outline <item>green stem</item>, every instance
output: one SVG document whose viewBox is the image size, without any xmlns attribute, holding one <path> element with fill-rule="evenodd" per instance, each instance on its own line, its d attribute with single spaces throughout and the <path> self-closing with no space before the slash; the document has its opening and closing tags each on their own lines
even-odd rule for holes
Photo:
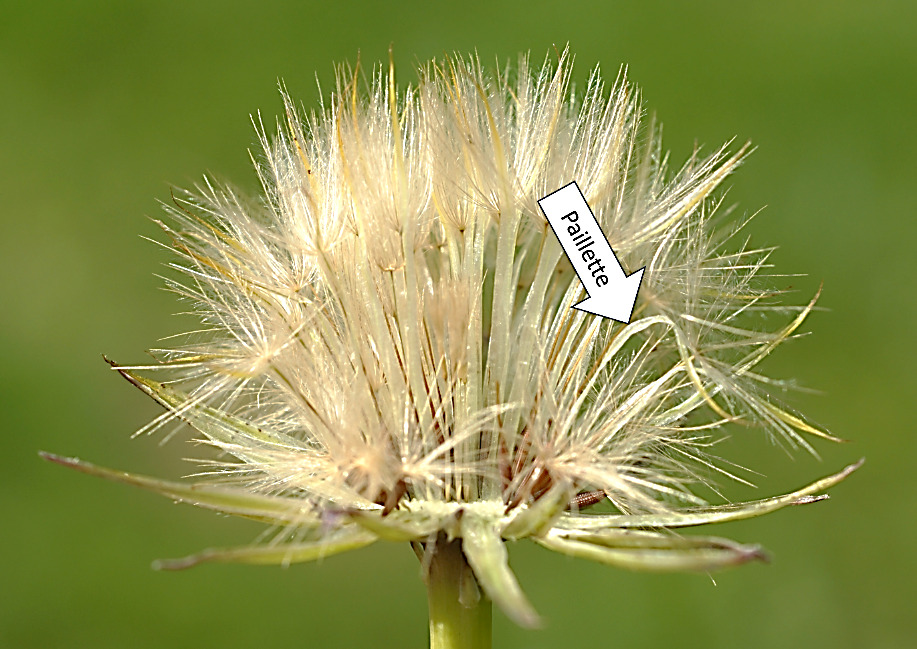
<svg viewBox="0 0 917 649">
<path fill-rule="evenodd" d="M 441 534 L 435 542 L 427 545 L 429 566 L 427 576 L 430 625 L 430 649 L 491 649 L 491 601 L 480 591 L 475 577 L 463 553 L 460 539 L 449 541 Z"/>
</svg>

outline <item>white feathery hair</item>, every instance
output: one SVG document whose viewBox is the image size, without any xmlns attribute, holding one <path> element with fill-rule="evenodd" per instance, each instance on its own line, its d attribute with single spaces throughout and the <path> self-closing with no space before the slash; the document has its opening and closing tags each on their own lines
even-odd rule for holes
<svg viewBox="0 0 917 649">
<path fill-rule="evenodd" d="M 179 254 L 183 280 L 171 284 L 204 323 L 177 347 L 157 351 L 157 365 L 115 368 L 168 408 L 148 429 L 181 418 L 221 452 L 198 484 L 168 483 L 56 457 L 80 469 L 152 488 L 180 500 L 273 523 L 279 531 L 268 545 L 208 552 L 164 566 L 178 567 L 209 559 L 288 563 L 365 545 L 379 538 L 411 541 L 421 553 L 438 534 L 459 539 L 482 590 L 521 625 L 538 621 L 507 566 L 504 540 L 528 537 L 552 549 L 629 568 L 707 570 L 763 556 L 759 548 L 722 539 L 671 534 L 671 529 L 757 515 L 787 505 L 810 501 L 851 472 L 852 467 L 785 496 L 737 505 L 707 505 L 703 496 L 718 474 L 741 480 L 740 471 L 710 453 L 730 424 L 757 425 L 788 446 L 811 450 L 810 437 L 831 437 L 772 399 L 774 381 L 756 373 L 759 362 L 796 331 L 815 303 L 787 308 L 767 282 L 769 250 L 748 247 L 714 193 L 747 155 L 748 146 L 693 157 L 676 173 L 669 172 L 657 126 L 643 124 L 640 96 L 621 74 L 609 88 L 595 70 L 580 96 L 573 92 L 567 51 L 532 72 L 526 55 L 514 67 L 490 74 L 476 59 L 452 58 L 423 65 L 418 85 L 398 92 L 393 68 L 362 84 L 357 69 L 342 68 L 329 107 L 304 116 L 284 92 L 286 117 L 273 136 L 255 119 L 264 153 L 257 166 L 264 195 L 256 200 L 210 182 L 175 199 L 165 230 Z M 585 293 L 536 201 L 575 179 L 625 269 L 646 268 L 631 322 L 626 325 L 571 308 Z M 151 369 L 169 371 L 161 383 L 138 374 Z M 603 514 L 583 511 L 601 501 Z"/>
</svg>

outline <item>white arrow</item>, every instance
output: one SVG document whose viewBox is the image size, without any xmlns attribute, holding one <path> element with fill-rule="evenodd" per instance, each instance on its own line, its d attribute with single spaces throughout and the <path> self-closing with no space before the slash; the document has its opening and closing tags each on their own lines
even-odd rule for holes
<svg viewBox="0 0 917 649">
<path fill-rule="evenodd" d="M 629 323 L 645 267 L 627 275 L 619 262 L 578 186 L 574 181 L 539 200 L 539 204 L 589 297 L 573 306 L 577 309 L 624 323 Z"/>
</svg>

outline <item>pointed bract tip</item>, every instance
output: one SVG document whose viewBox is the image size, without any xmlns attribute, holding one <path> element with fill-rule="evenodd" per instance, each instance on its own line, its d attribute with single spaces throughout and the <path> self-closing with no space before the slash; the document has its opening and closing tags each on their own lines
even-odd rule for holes
<svg viewBox="0 0 917 649">
<path fill-rule="evenodd" d="M 47 461 L 64 466 L 75 467 L 79 467 L 81 461 L 75 457 L 71 458 L 44 451 L 38 451 L 38 456 Z"/>
<path fill-rule="evenodd" d="M 104 360 L 113 370 L 118 372 L 121 376 L 140 389 L 144 389 L 144 387 L 137 377 L 130 372 L 130 371 L 105 355 L 103 354 L 102 356 Z"/>
<path fill-rule="evenodd" d="M 866 458 L 862 457 L 856 462 L 850 465 L 844 469 L 842 473 L 846 476 L 860 468 L 865 464 Z"/>
<path fill-rule="evenodd" d="M 770 564 L 773 558 L 762 546 L 754 545 L 749 547 L 744 559 L 750 561 L 755 560 Z"/>
<path fill-rule="evenodd" d="M 151 563 L 151 569 L 157 571 L 179 571 L 187 569 L 197 565 L 201 560 L 195 555 L 179 559 L 162 559 L 156 560 Z"/>
</svg>

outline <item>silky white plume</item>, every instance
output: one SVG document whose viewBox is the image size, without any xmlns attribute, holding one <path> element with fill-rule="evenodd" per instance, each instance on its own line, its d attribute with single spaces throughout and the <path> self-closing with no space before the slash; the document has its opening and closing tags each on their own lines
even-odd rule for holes
<svg viewBox="0 0 917 649">
<path fill-rule="evenodd" d="M 393 71 L 378 72 L 365 88 L 356 70 L 342 69 L 329 108 L 304 117 L 285 94 L 286 118 L 273 137 L 257 121 L 264 152 L 258 163 L 264 194 L 254 200 L 210 183 L 176 199 L 164 228 L 179 255 L 183 280 L 172 284 L 204 324 L 176 347 L 157 351 L 159 365 L 115 368 L 168 409 L 151 429 L 181 418 L 220 452 L 198 484 L 168 483 L 56 457 L 52 459 L 208 508 L 265 521 L 278 529 L 270 543 L 249 548 L 214 550 L 163 566 L 179 567 L 207 560 L 285 563 L 312 559 L 384 539 L 412 542 L 421 555 L 438 537 L 457 538 L 483 592 L 521 625 L 538 621 L 508 568 L 505 540 L 529 537 L 548 548 L 626 568 L 705 571 L 763 556 L 760 549 L 719 538 L 673 534 L 669 530 L 750 516 L 813 500 L 855 466 L 786 496 L 738 505 L 707 505 L 703 496 L 715 477 L 743 478 L 709 450 L 728 425 L 748 435 L 759 427 L 787 445 L 809 449 L 811 437 L 830 437 L 772 399 L 773 381 L 758 373 L 757 364 L 797 330 L 813 304 L 787 308 L 767 280 L 769 250 L 749 248 L 723 214 L 715 192 L 746 156 L 746 147 L 693 157 L 676 172 L 669 171 L 656 127 L 643 124 L 640 98 L 622 75 L 608 88 L 596 71 L 582 92 L 573 92 L 567 53 L 533 73 L 525 56 L 515 68 L 489 73 L 474 59 L 453 58 L 424 65 L 417 85 L 398 93 Z M 626 325 L 569 308 L 586 296 L 536 201 L 576 180 L 626 271 L 646 267 L 632 320 Z M 153 370 L 165 372 L 163 381 L 142 377 Z"/>
</svg>

